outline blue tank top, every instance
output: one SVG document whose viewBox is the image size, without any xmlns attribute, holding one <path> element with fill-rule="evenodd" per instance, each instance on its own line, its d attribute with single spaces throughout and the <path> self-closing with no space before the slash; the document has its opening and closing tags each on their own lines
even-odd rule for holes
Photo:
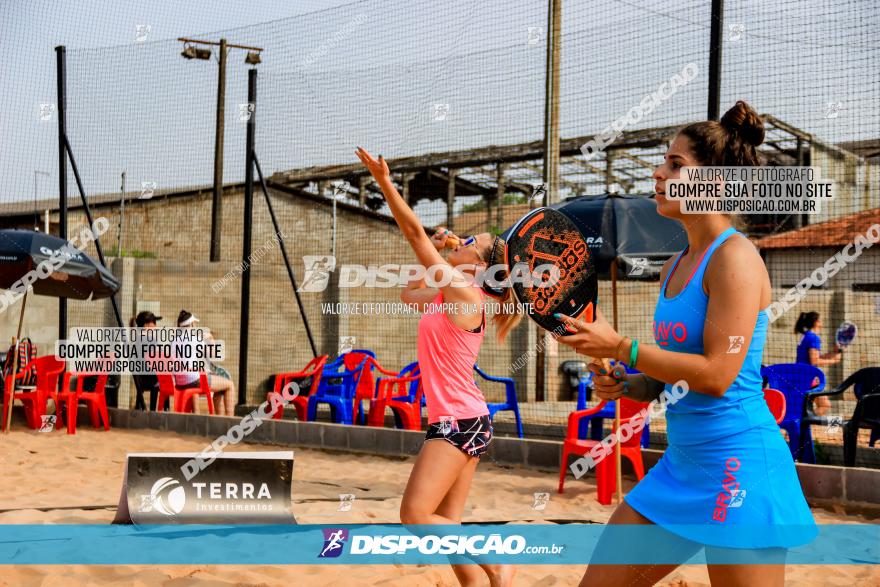
<svg viewBox="0 0 880 587">
<path fill-rule="evenodd" d="M 762 309 L 758 314 L 749 346 L 738 351 L 746 353 L 741 371 L 723 396 L 719 398 L 702 393 L 689 384 L 689 392 L 676 402 L 668 404 L 666 412 L 668 441 L 670 445 L 700 444 L 747 430 L 757 426 L 771 425 L 776 429 L 776 424 L 764 400 L 760 370 L 769 320 L 766 312 Z M 737 231 L 731 227 L 719 235 L 708 248 L 680 293 L 672 298 L 666 298 L 667 285 L 684 252 L 680 253 L 662 285 L 654 315 L 653 329 L 655 342 L 662 350 L 702 355 L 704 326 L 709 296 L 703 290 L 703 279 L 706 268 L 715 250 Z M 735 349 L 737 340 L 730 340 L 731 350 Z M 664 386 L 671 395 L 671 384 Z"/>
</svg>

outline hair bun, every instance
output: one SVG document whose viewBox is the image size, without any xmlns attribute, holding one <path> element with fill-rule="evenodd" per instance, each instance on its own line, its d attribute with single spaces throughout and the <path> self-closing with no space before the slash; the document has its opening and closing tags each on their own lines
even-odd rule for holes
<svg viewBox="0 0 880 587">
<path fill-rule="evenodd" d="M 720 124 L 729 132 L 737 134 L 748 143 L 756 147 L 763 142 L 765 134 L 763 121 L 756 111 L 744 101 L 740 100 L 721 117 Z"/>
</svg>

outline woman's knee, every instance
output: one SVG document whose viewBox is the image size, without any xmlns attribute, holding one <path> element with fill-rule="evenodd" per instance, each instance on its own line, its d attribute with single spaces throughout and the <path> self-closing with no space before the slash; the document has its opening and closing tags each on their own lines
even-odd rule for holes
<svg viewBox="0 0 880 587">
<path fill-rule="evenodd" d="M 413 504 L 408 503 L 404 501 L 401 504 L 399 512 L 401 523 L 405 525 L 415 524 L 414 525 L 429 523 L 431 521 L 430 516 L 431 513 L 423 510 Z"/>
</svg>

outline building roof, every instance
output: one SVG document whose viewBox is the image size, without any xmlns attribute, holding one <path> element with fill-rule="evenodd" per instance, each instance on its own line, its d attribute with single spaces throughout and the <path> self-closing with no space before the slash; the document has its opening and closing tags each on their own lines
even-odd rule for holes
<svg viewBox="0 0 880 587">
<path fill-rule="evenodd" d="M 23 219 L 33 218 L 35 208 L 41 213 L 45 210 L 55 213 L 59 210 L 58 198 L 38 200 L 35 207 L 33 202 L 22 202 L 0 203 L 0 227 L 7 225 L 12 226 Z M 153 205 L 165 199 L 204 197 L 211 196 L 213 188 L 209 185 L 170 190 L 157 190 L 150 199 L 139 199 L 137 192 L 130 192 L 126 199 L 126 206 L 137 205 Z M 324 206 L 332 206 L 332 198 L 316 194 L 297 187 L 281 185 L 269 180 L 267 186 L 273 195 L 291 198 L 307 199 Z M 347 201 L 337 201 L 337 208 L 387 223 L 394 223 L 393 216 L 367 209 Z M 118 206 L 121 200 L 119 193 L 93 195 L 88 197 L 90 208 L 94 210 Z M 245 184 L 241 182 L 223 184 L 224 196 L 242 192 Z M 69 195 L 68 211 L 80 210 L 84 207 L 77 191 Z M 262 198 L 259 183 L 255 182 L 254 197 L 257 202 Z"/>
<path fill-rule="evenodd" d="M 833 247 L 843 246 L 852 242 L 856 234 L 864 234 L 867 229 L 874 224 L 880 223 L 880 208 L 874 208 L 799 229 L 765 237 L 753 242 L 759 249 L 787 249 Z"/>
<path fill-rule="evenodd" d="M 453 232 L 460 235 L 471 235 L 489 231 L 490 227 L 494 227 L 498 229 L 503 230 L 512 225 L 529 212 L 531 208 L 528 204 L 507 204 L 502 207 L 502 221 L 498 224 L 497 207 L 493 204 L 490 209 L 490 218 L 487 224 L 487 213 L 485 209 L 461 213 L 454 217 L 454 223 Z"/>
</svg>

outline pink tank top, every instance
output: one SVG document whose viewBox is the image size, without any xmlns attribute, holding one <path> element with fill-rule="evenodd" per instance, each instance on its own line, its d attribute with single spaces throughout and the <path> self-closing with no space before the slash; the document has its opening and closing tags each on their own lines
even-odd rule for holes
<svg viewBox="0 0 880 587">
<path fill-rule="evenodd" d="M 474 367 L 486 329 L 484 314 L 483 324 L 479 332 L 470 332 L 453 324 L 445 312 L 439 310 L 443 300 L 442 290 L 428 307 L 419 321 L 417 343 L 417 355 L 428 412 L 428 424 L 440 422 L 442 417 L 452 417 L 458 420 L 480 417 L 489 413 L 483 394 L 474 383 Z"/>
</svg>

